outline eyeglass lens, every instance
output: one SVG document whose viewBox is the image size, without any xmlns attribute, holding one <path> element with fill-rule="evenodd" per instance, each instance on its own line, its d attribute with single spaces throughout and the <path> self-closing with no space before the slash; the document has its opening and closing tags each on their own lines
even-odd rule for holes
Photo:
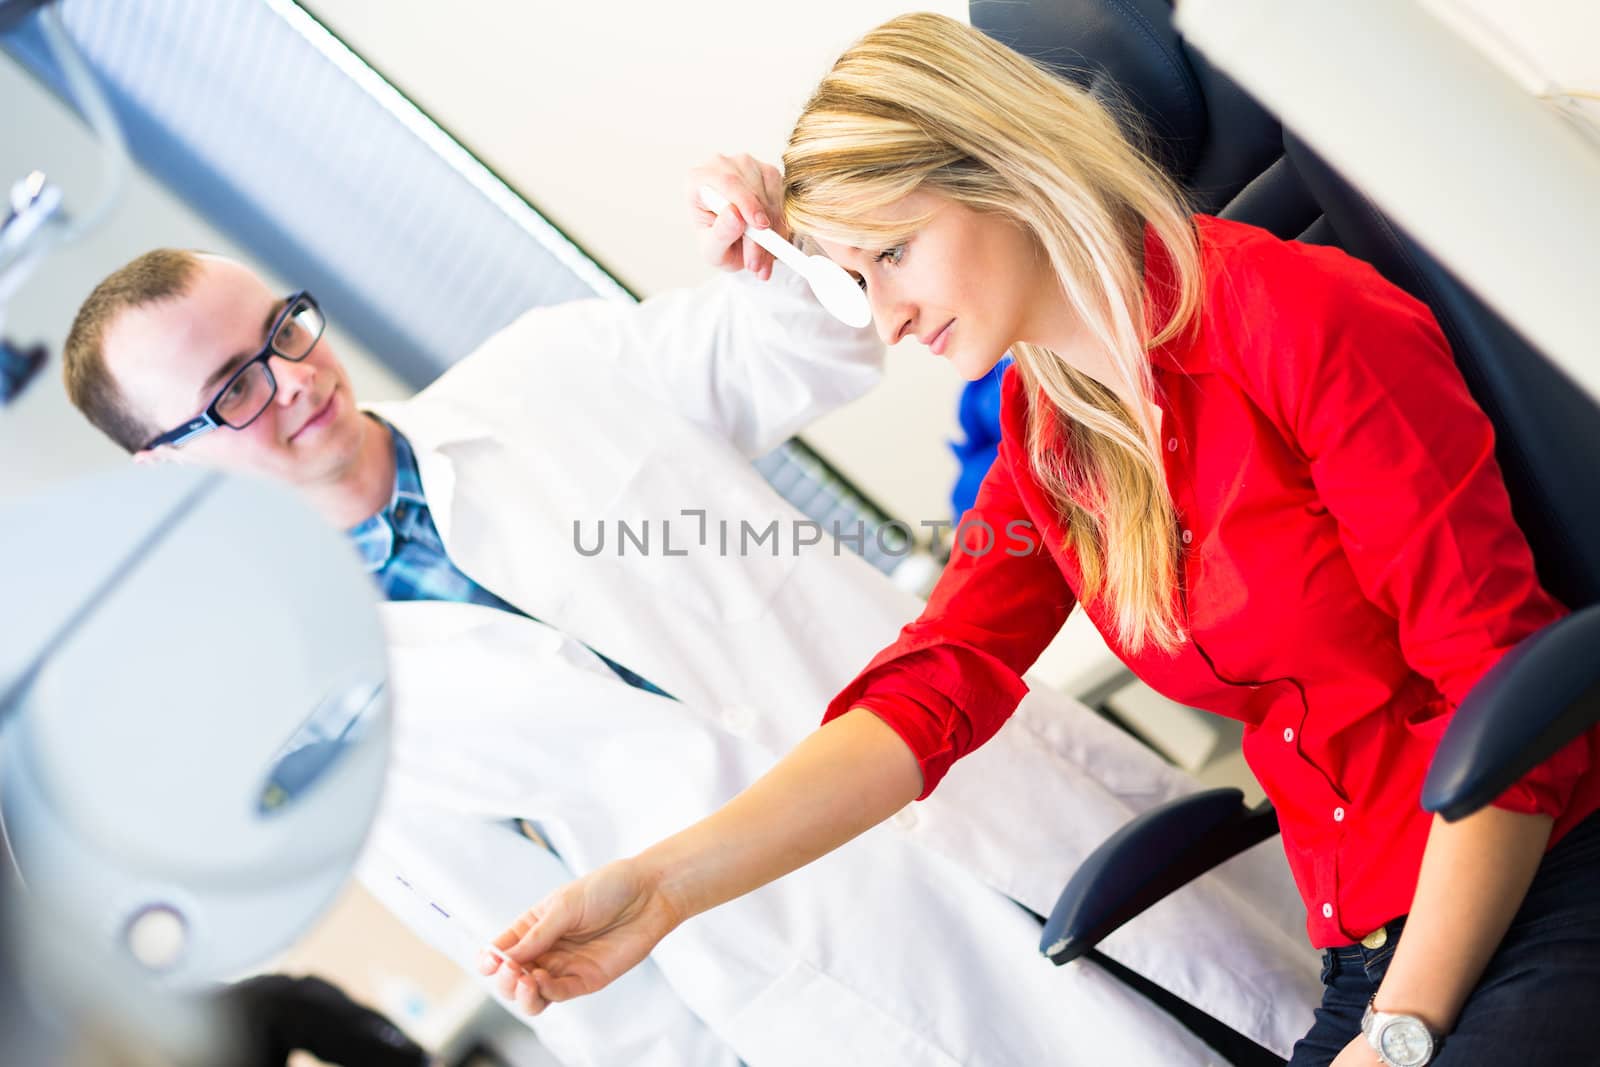
<svg viewBox="0 0 1600 1067">
<path fill-rule="evenodd" d="M 217 403 L 217 411 L 223 422 L 230 426 L 242 427 L 258 416 L 270 401 L 275 390 L 275 382 L 265 362 L 258 361 L 250 364 L 234 378 Z"/>
<path fill-rule="evenodd" d="M 235 377 L 217 403 L 217 411 L 224 424 L 241 429 L 257 418 L 270 402 L 276 388 L 276 383 L 265 360 L 258 360 L 248 365 Z M 321 335 L 324 323 L 321 312 L 314 306 L 302 298 L 283 320 L 268 343 L 273 353 L 288 360 L 297 361 L 304 359 L 313 349 Z"/>
<path fill-rule="evenodd" d="M 280 325 L 271 340 L 271 347 L 275 353 L 289 360 L 300 360 L 307 356 L 320 337 L 323 327 L 323 320 L 319 309 L 302 299 Z"/>
</svg>

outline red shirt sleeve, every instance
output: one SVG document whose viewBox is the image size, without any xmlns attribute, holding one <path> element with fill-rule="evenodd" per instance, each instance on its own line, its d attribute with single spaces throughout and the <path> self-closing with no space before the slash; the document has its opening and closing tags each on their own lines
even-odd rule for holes
<svg viewBox="0 0 1600 1067">
<path fill-rule="evenodd" d="M 1402 656 L 1444 696 L 1449 711 L 1435 723 L 1406 725 L 1442 733 L 1445 721 L 1483 674 L 1519 641 L 1566 613 L 1539 585 L 1526 539 L 1515 523 L 1495 455 L 1493 427 L 1471 397 L 1437 324 L 1424 305 L 1381 280 L 1369 266 L 1329 250 L 1287 245 L 1270 279 L 1234 278 L 1235 285 L 1268 284 L 1281 295 L 1273 314 L 1296 319 L 1275 326 L 1303 341 L 1274 351 L 1263 365 L 1248 368 L 1273 419 L 1307 457 L 1317 495 L 1338 524 L 1342 546 L 1365 595 L 1397 620 Z M 1536 768 L 1495 803 L 1511 810 L 1558 815 L 1590 764 L 1589 743 L 1582 737 Z M 1336 287 L 1326 281 L 1339 273 L 1356 284 Z"/>
<path fill-rule="evenodd" d="M 881 652 L 827 707 L 824 723 L 857 706 L 867 707 L 892 727 L 915 753 L 923 775 L 923 798 L 931 792 L 955 760 L 988 741 L 1015 709 L 1028 688 L 1021 678 L 1062 626 L 1076 601 L 1037 526 L 1030 521 L 1016 489 L 1015 466 L 1029 461 L 1010 438 L 1002 440 L 996 460 L 956 533 L 951 557 L 921 616 L 902 630 L 897 642 Z"/>
</svg>

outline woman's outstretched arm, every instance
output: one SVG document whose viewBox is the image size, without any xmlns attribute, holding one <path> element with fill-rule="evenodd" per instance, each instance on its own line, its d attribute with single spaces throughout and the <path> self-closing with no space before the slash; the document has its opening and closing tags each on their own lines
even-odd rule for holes
<svg viewBox="0 0 1600 1067">
<path fill-rule="evenodd" d="M 611 863 L 551 894 L 493 940 L 506 962 L 486 951 L 480 965 L 484 974 L 497 974 L 500 991 L 532 1015 L 551 1004 L 598 991 L 644 958 L 662 938 L 686 919 L 753 890 L 823 856 L 894 813 L 922 793 L 922 776 L 915 756 L 901 737 L 870 711 L 857 707 L 814 732 L 761 778 L 713 814 L 632 858 Z"/>
</svg>

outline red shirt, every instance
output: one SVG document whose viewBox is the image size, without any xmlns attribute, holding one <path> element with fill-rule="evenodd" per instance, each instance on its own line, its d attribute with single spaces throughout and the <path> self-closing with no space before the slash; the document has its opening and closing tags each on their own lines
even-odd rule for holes
<svg viewBox="0 0 1600 1067">
<path fill-rule="evenodd" d="M 1167 480 L 1179 522 L 1185 641 L 1176 654 L 1120 648 L 1099 602 L 1083 605 L 1116 654 L 1149 686 L 1177 701 L 1243 721 L 1245 757 L 1279 814 L 1284 846 L 1308 911 L 1308 933 L 1317 948 L 1350 943 L 1409 910 L 1431 819 L 1418 802 L 1425 771 L 1452 710 L 1505 651 L 1566 611 L 1539 586 L 1525 539 L 1512 519 L 1488 421 L 1472 400 L 1429 311 L 1366 265 L 1335 250 L 1280 241 L 1255 227 L 1199 216 L 1204 296 L 1197 330 L 1152 352 Z M 897 731 L 920 760 L 927 796 L 954 761 L 993 735 L 1027 690 L 1021 678 L 1078 603 L 1079 567 L 1064 543 L 1060 516 L 1030 469 L 1026 449 L 1027 398 L 1016 372 L 1004 382 L 1001 445 L 954 552 L 924 612 L 831 703 L 826 718 L 865 705 Z M 1561 750 L 1495 802 L 1506 809 L 1554 815 L 1552 843 L 1600 804 L 1594 731 Z M 1146 246 L 1146 286 L 1156 319 L 1170 296 L 1171 263 L 1153 236 Z"/>
</svg>

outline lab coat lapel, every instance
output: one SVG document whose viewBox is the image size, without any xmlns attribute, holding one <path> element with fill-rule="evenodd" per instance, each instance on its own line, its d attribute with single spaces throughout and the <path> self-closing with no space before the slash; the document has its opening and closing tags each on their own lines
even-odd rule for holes
<svg viewBox="0 0 1600 1067">
<path fill-rule="evenodd" d="M 421 481 L 444 546 L 455 565 L 480 585 L 522 610 L 615 659 L 696 708 L 715 707 L 712 695 L 679 655 L 656 639 L 654 592 L 609 557 L 583 558 L 574 545 L 576 522 L 592 537 L 598 521 L 626 512 L 649 514 L 654 502 L 648 461 L 675 426 L 648 427 L 660 416 L 639 404 L 629 428 L 577 423 L 571 413 L 584 405 L 539 405 L 514 419 L 465 413 L 443 399 L 425 392 L 411 402 L 373 409 L 406 434 L 417 457 Z M 592 447 L 595 436 L 604 436 L 604 447 Z"/>
<path fill-rule="evenodd" d="M 368 410 L 399 430 L 410 443 L 417 461 L 425 495 L 428 499 L 430 512 L 443 539 L 453 527 L 454 467 L 443 450 L 452 444 L 479 440 L 488 437 L 491 431 L 484 423 L 446 405 L 399 402 L 369 406 Z"/>
<path fill-rule="evenodd" d="M 540 480 L 514 462 L 518 442 L 505 440 L 504 431 L 425 394 L 412 402 L 374 409 L 410 439 L 429 508 L 447 553 L 455 565 L 476 582 L 531 615 L 549 621 L 569 594 L 561 568 L 539 565 L 552 557 L 554 531 L 546 517 L 551 494 L 561 495 L 561 488 Z"/>
</svg>

